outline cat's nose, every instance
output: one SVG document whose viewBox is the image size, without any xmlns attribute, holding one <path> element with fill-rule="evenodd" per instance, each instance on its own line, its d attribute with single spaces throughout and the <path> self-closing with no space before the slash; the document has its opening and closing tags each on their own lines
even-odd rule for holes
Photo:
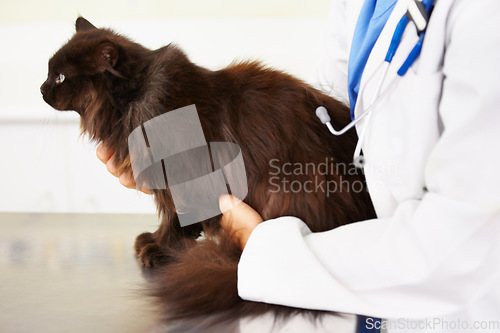
<svg viewBox="0 0 500 333">
<path fill-rule="evenodd" d="M 49 85 L 47 82 L 44 82 L 40 87 L 40 91 L 42 95 L 43 100 L 48 103 L 50 102 Z"/>
</svg>

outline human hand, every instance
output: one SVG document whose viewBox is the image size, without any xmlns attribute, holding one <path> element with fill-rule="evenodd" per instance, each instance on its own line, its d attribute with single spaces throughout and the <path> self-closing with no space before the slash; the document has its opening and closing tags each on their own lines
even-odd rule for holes
<svg viewBox="0 0 500 333">
<path fill-rule="evenodd" d="M 261 216 L 255 210 L 239 199 L 229 194 L 227 194 L 220 196 L 219 201 L 220 210 L 223 214 L 220 223 L 223 229 L 230 235 L 231 235 L 236 242 L 241 248 L 243 250 L 252 232 L 263 220 Z"/>
<path fill-rule="evenodd" d="M 135 182 L 131 168 L 121 169 L 116 163 L 116 156 L 113 150 L 103 144 L 102 144 L 97 148 L 96 153 L 97 157 L 106 165 L 107 169 L 113 176 L 117 177 L 122 185 L 128 188 L 135 189 L 147 194 L 152 194 L 153 192 L 151 190 L 142 188 L 137 188 L 136 182 Z"/>
</svg>

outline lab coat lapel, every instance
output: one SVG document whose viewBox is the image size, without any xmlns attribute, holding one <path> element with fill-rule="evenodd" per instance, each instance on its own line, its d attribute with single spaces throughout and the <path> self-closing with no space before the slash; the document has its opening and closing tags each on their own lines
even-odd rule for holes
<svg viewBox="0 0 500 333">
<path fill-rule="evenodd" d="M 359 0 L 361 1 L 346 1 L 346 5 L 347 13 L 351 13 L 346 17 L 347 30 L 349 33 L 347 37 L 347 49 L 350 50 L 351 48 L 353 38 L 355 29 L 359 15 L 363 6 L 364 0 Z"/>
<path fill-rule="evenodd" d="M 400 20 L 407 10 L 409 0 L 399 0 L 394 9 L 372 50 L 368 59 L 360 84 L 360 91 L 355 110 L 355 116 L 357 117 L 361 114 L 374 103 L 378 91 L 377 87 L 380 85 L 383 73 L 383 63 L 393 35 L 396 27 Z M 418 41 L 418 36 L 414 25 L 411 21 L 406 28 L 399 46 L 393 59 L 386 76 L 382 83 L 381 96 L 392 82 L 398 78 L 397 71 L 406 59 L 408 55 Z"/>
</svg>

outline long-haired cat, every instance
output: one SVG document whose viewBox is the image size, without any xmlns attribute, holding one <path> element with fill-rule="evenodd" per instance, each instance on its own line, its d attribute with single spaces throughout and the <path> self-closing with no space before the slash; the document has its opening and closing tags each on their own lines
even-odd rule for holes
<svg viewBox="0 0 500 333">
<path fill-rule="evenodd" d="M 76 34 L 50 59 L 48 77 L 41 88 L 44 100 L 57 110 L 75 110 L 81 117 L 82 131 L 95 141 L 102 142 L 116 152 L 117 162 L 123 169 L 130 168 L 128 138 L 132 131 L 154 117 L 188 105 L 195 104 L 207 142 L 233 142 L 241 148 L 248 182 L 248 194 L 244 201 L 259 212 L 265 220 L 287 215 L 300 217 L 314 233 L 376 216 L 366 189 L 350 188 L 350 184 L 364 182 L 363 175 L 352 168 L 328 168 L 334 172 L 287 172 L 295 165 L 319 165 L 326 162 L 338 166 L 350 166 L 357 138 L 354 130 L 338 137 L 332 137 L 325 126 L 320 123 L 313 112 L 319 106 L 324 106 L 329 110 L 334 127 L 341 128 L 350 121 L 348 107 L 291 76 L 253 62 L 234 63 L 223 69 L 212 71 L 193 64 L 177 46 L 171 44 L 156 50 L 150 50 L 108 29 L 99 29 L 80 16 L 76 22 Z M 164 318 L 171 322 L 183 322 L 186 326 L 197 327 L 264 313 L 270 311 L 279 317 L 286 317 L 304 310 L 244 301 L 237 295 L 237 266 L 241 250 L 219 226 L 220 216 L 181 228 L 169 189 L 155 189 L 154 196 L 161 221 L 158 231 L 139 235 L 134 243 L 138 259 L 151 273 L 152 289 L 163 308 Z M 276 181 L 270 182 L 270 176 L 278 164 L 280 169 L 279 181 L 319 184 L 336 184 L 336 190 L 328 192 L 323 185 L 309 190 L 302 188 L 294 191 L 276 187 Z"/>
</svg>

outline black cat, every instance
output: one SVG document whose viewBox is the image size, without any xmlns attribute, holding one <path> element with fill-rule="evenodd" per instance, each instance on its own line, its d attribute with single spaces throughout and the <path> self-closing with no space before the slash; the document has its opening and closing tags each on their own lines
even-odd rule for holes
<svg viewBox="0 0 500 333">
<path fill-rule="evenodd" d="M 82 130 L 94 140 L 101 142 L 115 151 L 118 163 L 122 169 L 130 168 L 127 138 L 132 131 L 155 116 L 195 103 L 207 142 L 233 142 L 241 148 L 248 181 L 248 195 L 244 201 L 259 212 L 265 220 L 286 215 L 298 216 L 315 232 L 325 231 L 351 222 L 373 218 L 375 214 L 367 190 L 350 190 L 348 184 L 364 181 L 363 175 L 347 167 L 323 174 L 284 174 L 278 176 L 289 182 L 326 181 L 338 184 L 336 192 L 314 191 L 277 191 L 270 181 L 271 159 L 281 166 L 287 163 L 319 165 L 327 160 L 339 166 L 350 166 L 357 138 L 354 130 L 334 138 L 315 116 L 314 111 L 319 105 L 329 109 L 333 125 L 338 128 L 345 126 L 350 120 L 348 107 L 291 76 L 265 67 L 256 62 L 237 63 L 214 72 L 193 64 L 177 46 L 171 44 L 156 50 L 150 50 L 108 29 L 98 29 L 82 17 L 76 20 L 76 34 L 49 60 L 49 75 L 41 89 L 45 101 L 58 110 L 74 110 L 80 114 Z M 278 315 L 287 316 L 304 310 L 243 301 L 237 295 L 237 266 L 241 250 L 219 226 L 219 216 L 187 227 L 180 226 L 169 189 L 152 191 L 162 220 L 157 232 L 138 235 L 135 246 L 139 261 L 153 270 L 153 293 L 164 307 L 164 317 L 171 321 L 179 320 L 194 326 L 200 323 L 207 325 L 271 311 Z M 206 237 L 196 240 L 202 230 Z"/>
</svg>

